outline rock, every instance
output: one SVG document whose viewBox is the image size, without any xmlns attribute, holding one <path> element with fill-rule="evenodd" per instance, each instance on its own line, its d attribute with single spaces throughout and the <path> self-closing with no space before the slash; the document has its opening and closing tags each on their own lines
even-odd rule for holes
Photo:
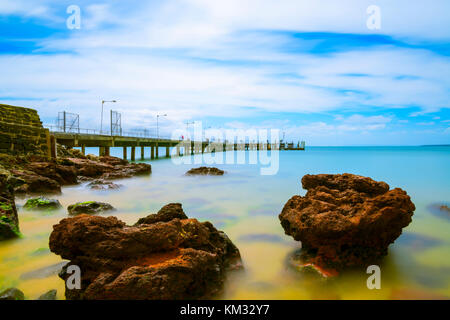
<svg viewBox="0 0 450 320">
<path fill-rule="evenodd" d="M 99 157 L 93 154 L 89 154 L 85 157 L 88 159 L 94 161 L 99 161 Z"/>
<path fill-rule="evenodd" d="M 127 178 L 135 176 L 150 174 L 151 172 L 151 167 L 149 164 L 141 163 L 131 163 L 133 164 L 129 164 L 122 166 L 115 166 L 115 170 L 104 173 L 101 177 L 103 179 L 118 179 Z"/>
<path fill-rule="evenodd" d="M 197 168 L 193 168 L 186 172 L 186 175 L 213 175 L 217 176 L 222 175 L 225 173 L 224 171 L 214 167 L 201 167 Z"/>
<path fill-rule="evenodd" d="M 99 160 L 100 162 L 115 166 L 118 165 L 128 165 L 129 163 L 127 160 L 116 157 L 108 156 L 102 156 L 98 158 L 98 162 Z"/>
<path fill-rule="evenodd" d="M 428 210 L 434 215 L 437 217 L 446 219 L 450 219 L 450 208 L 448 205 L 444 204 L 432 204 L 428 206 Z"/>
<path fill-rule="evenodd" d="M 43 197 L 37 197 L 39 198 L 34 198 L 27 200 L 27 201 L 23 207 L 24 208 L 28 210 L 43 210 L 47 211 L 56 210 L 62 208 L 61 204 L 58 200 L 54 199 L 50 199 Z"/>
<path fill-rule="evenodd" d="M 158 222 L 168 222 L 174 219 L 178 219 L 183 220 L 188 218 L 184 212 L 180 203 L 171 203 L 166 205 L 159 210 L 157 214 L 152 214 L 146 217 L 139 219 L 135 225 L 147 224 L 152 224 Z"/>
<path fill-rule="evenodd" d="M 61 194 L 61 185 L 56 181 L 52 179 L 42 176 L 29 171 L 23 170 L 18 170 L 14 169 L 10 172 L 16 177 L 15 192 L 17 194 L 41 194 L 45 193 L 50 194 Z"/>
<path fill-rule="evenodd" d="M 79 202 L 68 207 L 68 211 L 70 215 L 87 214 L 97 214 L 109 211 L 114 211 L 115 209 L 114 207 L 109 204 L 95 201 L 87 201 L 85 202 Z"/>
<path fill-rule="evenodd" d="M 347 267 L 358 266 L 364 266 L 377 263 L 387 252 L 388 246 L 398 238 L 402 232 L 402 228 L 406 227 L 411 221 L 415 207 L 406 192 L 398 188 L 389 191 L 389 185 L 384 182 L 378 182 L 366 177 L 351 174 L 333 175 L 321 174 L 317 175 L 305 175 L 302 179 L 303 188 L 307 190 L 306 196 L 294 196 L 285 205 L 279 217 L 286 234 L 292 236 L 295 240 L 303 242 L 299 264 L 309 265 L 328 273 L 335 274 L 334 270 L 340 270 Z"/>
<path fill-rule="evenodd" d="M 60 158 L 70 157 L 73 158 L 85 158 L 87 157 L 83 155 L 81 151 L 77 149 L 69 148 L 60 144 L 57 144 L 57 157 Z"/>
<path fill-rule="evenodd" d="M 52 160 L 45 157 L 35 155 L 17 156 L 0 155 L 0 165 L 7 169 L 13 177 L 12 183 L 16 194 L 21 195 L 34 194 L 61 193 L 61 186 L 77 184 L 81 181 L 85 181 L 99 178 L 105 180 L 132 177 L 138 175 L 151 174 L 151 166 L 144 163 L 130 163 L 119 158 L 107 156 L 108 157 L 82 156 L 75 150 L 60 153 L 68 157 Z M 107 188 L 114 187 L 111 183 Z"/>
<path fill-rule="evenodd" d="M 53 162 L 49 161 L 45 162 L 33 162 L 26 165 L 25 169 L 34 173 L 40 176 L 46 177 L 53 180 L 57 182 L 61 185 L 68 185 L 77 183 L 77 172 L 76 168 L 67 163 L 60 159 L 60 164 Z"/>
<path fill-rule="evenodd" d="M 116 190 L 122 187 L 121 186 L 121 185 L 113 183 L 113 182 L 101 179 L 96 179 L 91 182 L 88 185 L 89 188 L 95 190 Z"/>
<path fill-rule="evenodd" d="M 0 168 L 0 240 L 3 240 L 17 237 L 20 235 L 19 228 L 19 222 L 16 208 L 15 204 L 14 193 L 11 176 L 8 171 Z"/>
<path fill-rule="evenodd" d="M 0 300 L 23 300 L 25 299 L 24 295 L 22 291 L 16 288 L 10 288 L 0 293 Z"/>
<path fill-rule="evenodd" d="M 71 275 L 66 272 L 68 265 L 78 265 L 81 270 L 81 290 L 71 290 L 67 288 L 65 294 L 67 299 L 85 299 L 89 300 L 108 299 L 144 300 L 149 299 L 195 299 L 212 297 L 221 290 L 227 270 L 242 267 L 239 251 L 225 234 L 217 229 L 209 222 L 200 222 L 195 219 L 189 219 L 184 213 L 180 204 L 170 204 L 162 208 L 159 212 L 141 220 L 135 226 L 129 226 L 115 217 L 106 217 L 82 215 L 64 219 L 54 226 L 49 243 L 51 251 L 70 261 L 59 275 L 64 281 Z"/>
<path fill-rule="evenodd" d="M 56 300 L 57 290 L 53 289 L 45 293 L 40 296 L 39 296 L 37 300 Z"/>
</svg>

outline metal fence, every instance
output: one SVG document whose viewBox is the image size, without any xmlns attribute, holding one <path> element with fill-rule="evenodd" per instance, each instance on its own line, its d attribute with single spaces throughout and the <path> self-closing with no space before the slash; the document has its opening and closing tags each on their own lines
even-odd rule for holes
<svg viewBox="0 0 450 320">
<path fill-rule="evenodd" d="M 78 126 L 77 130 L 73 131 L 64 130 L 64 128 L 59 125 L 44 124 L 43 127 L 48 128 L 50 132 L 61 133 L 73 133 L 94 135 L 115 136 L 129 137 L 144 138 L 148 138 L 157 139 L 155 130 L 143 129 L 131 129 L 128 131 L 123 131 L 120 127 L 120 130 L 114 130 L 111 135 L 111 130 L 102 130 L 100 134 L 100 129 L 95 129 L 79 128 Z M 161 139 L 171 139 L 172 137 L 165 135 L 160 134 L 159 137 Z"/>
</svg>

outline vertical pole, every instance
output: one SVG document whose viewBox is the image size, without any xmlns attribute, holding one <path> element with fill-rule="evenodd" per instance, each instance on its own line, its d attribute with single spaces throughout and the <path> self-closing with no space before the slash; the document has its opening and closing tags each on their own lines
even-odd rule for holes
<svg viewBox="0 0 450 320">
<path fill-rule="evenodd" d="M 102 130 L 103 116 L 103 110 L 104 102 L 102 99 L 101 117 L 101 122 L 100 135 L 102 134 Z"/>
<path fill-rule="evenodd" d="M 56 159 L 57 155 L 56 144 L 56 139 L 54 135 L 51 135 L 50 138 L 50 143 L 51 157 L 52 159 Z"/>
<path fill-rule="evenodd" d="M 66 113 L 67 112 L 63 111 L 63 132 L 66 132 Z"/>
<path fill-rule="evenodd" d="M 113 112 L 114 111 L 110 110 L 110 135 L 113 136 L 113 120 L 112 116 Z"/>
<path fill-rule="evenodd" d="M 135 161 L 135 149 L 136 149 L 133 145 L 131 148 L 131 161 Z"/>
<path fill-rule="evenodd" d="M 124 146 L 123 149 L 123 159 L 126 160 L 127 160 L 127 147 Z"/>
<path fill-rule="evenodd" d="M 144 146 L 141 146 L 141 160 L 143 161 L 145 158 L 144 150 Z"/>
<path fill-rule="evenodd" d="M 81 147 L 81 151 L 84 156 L 86 152 L 85 151 L 85 145 L 82 145 Z"/>
<path fill-rule="evenodd" d="M 156 148 L 155 152 L 156 151 L 155 157 L 156 156 L 157 159 L 159 156 L 159 146 L 157 142 L 155 148 Z"/>
<path fill-rule="evenodd" d="M 166 156 L 167 158 L 170 157 L 170 147 L 168 146 L 166 146 Z"/>
</svg>

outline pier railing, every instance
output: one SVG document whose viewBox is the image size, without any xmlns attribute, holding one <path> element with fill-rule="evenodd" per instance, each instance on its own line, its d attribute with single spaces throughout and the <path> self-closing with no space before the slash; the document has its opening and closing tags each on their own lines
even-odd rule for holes
<svg viewBox="0 0 450 320">
<path fill-rule="evenodd" d="M 164 135 L 160 135 L 152 134 L 150 130 L 139 130 L 121 131 L 118 135 L 115 131 L 112 135 L 110 130 L 103 130 L 83 128 L 68 128 L 64 129 L 64 128 L 60 126 L 44 124 L 43 126 L 48 129 L 53 133 L 65 133 L 95 135 L 111 136 L 144 138 L 155 139 L 171 139 L 171 137 Z"/>
</svg>

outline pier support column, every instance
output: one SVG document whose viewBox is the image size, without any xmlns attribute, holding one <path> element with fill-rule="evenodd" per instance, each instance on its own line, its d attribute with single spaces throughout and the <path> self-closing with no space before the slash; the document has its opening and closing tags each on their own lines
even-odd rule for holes
<svg viewBox="0 0 450 320">
<path fill-rule="evenodd" d="M 123 159 L 126 160 L 127 160 L 127 147 L 123 147 Z"/>
<path fill-rule="evenodd" d="M 135 161 L 135 149 L 137 149 L 133 146 L 132 148 L 131 146 L 131 161 Z"/>
<path fill-rule="evenodd" d="M 108 145 L 106 148 L 105 146 L 105 150 L 104 153 L 105 151 L 105 156 L 110 156 L 110 148 Z"/>
<path fill-rule="evenodd" d="M 159 146 L 157 142 L 155 149 L 156 147 L 155 151 L 156 151 L 155 157 L 156 156 L 157 159 L 159 156 Z"/>
<path fill-rule="evenodd" d="M 154 159 L 155 157 L 155 147 L 153 146 L 151 146 L 151 159 Z"/>
<path fill-rule="evenodd" d="M 105 147 L 101 147 L 103 146 L 99 147 L 99 155 L 100 157 L 105 156 Z"/>
<path fill-rule="evenodd" d="M 166 154 L 165 155 L 167 158 L 170 157 L 170 147 L 168 146 L 166 146 Z"/>
<path fill-rule="evenodd" d="M 182 155 L 180 153 L 180 147 L 178 144 L 176 147 L 176 155 L 178 156 Z"/>
<path fill-rule="evenodd" d="M 145 149 L 144 151 L 144 146 L 141 146 L 141 160 L 143 161 L 145 158 L 145 154 L 144 153 Z"/>
<path fill-rule="evenodd" d="M 57 157 L 56 140 L 55 136 L 54 135 L 50 135 L 50 155 L 52 159 L 56 159 Z"/>
<path fill-rule="evenodd" d="M 82 145 L 81 147 L 81 151 L 83 155 L 86 155 L 85 145 Z"/>
</svg>

